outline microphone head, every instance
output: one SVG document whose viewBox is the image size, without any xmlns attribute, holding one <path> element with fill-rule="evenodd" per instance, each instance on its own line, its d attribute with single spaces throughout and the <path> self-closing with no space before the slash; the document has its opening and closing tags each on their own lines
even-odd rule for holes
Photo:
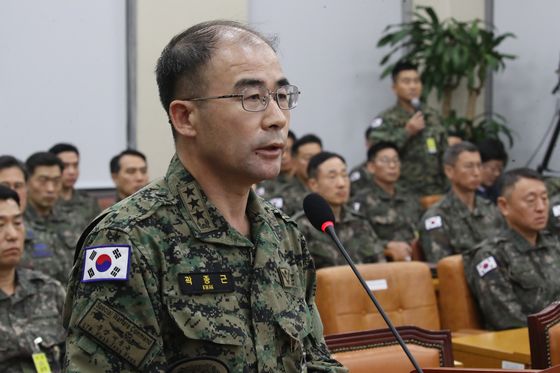
<svg viewBox="0 0 560 373">
<path fill-rule="evenodd" d="M 303 204 L 303 208 L 306 216 L 313 226 L 317 229 L 324 232 L 327 227 L 334 224 L 335 217 L 331 208 L 325 199 L 316 193 L 312 193 L 307 195 L 304 199 Z"/>
<path fill-rule="evenodd" d="M 411 99 L 410 103 L 413 108 L 417 111 L 419 111 L 421 107 L 421 103 L 419 98 L 415 97 L 416 98 Z"/>
</svg>

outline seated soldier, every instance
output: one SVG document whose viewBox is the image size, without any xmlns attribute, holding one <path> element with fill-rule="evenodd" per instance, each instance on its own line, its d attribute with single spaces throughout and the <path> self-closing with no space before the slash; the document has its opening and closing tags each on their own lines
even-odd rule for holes
<svg viewBox="0 0 560 373">
<path fill-rule="evenodd" d="M 274 196 L 277 190 L 278 190 L 292 180 L 293 176 L 292 147 L 296 139 L 295 133 L 289 130 L 285 146 L 283 150 L 282 156 L 280 173 L 276 178 L 262 181 L 262 182 L 256 185 L 255 192 L 260 196 L 266 199 L 270 196 Z"/>
<path fill-rule="evenodd" d="M 368 161 L 367 166 L 373 177 L 368 188 L 363 190 L 353 198 L 352 204 L 356 211 L 368 218 L 385 249 L 385 255 L 395 260 L 410 260 L 412 251 L 411 244 L 416 237 L 416 224 L 421 215 L 422 211 L 417 199 L 402 189 L 397 183 L 400 176 L 400 163 L 397 145 L 390 142 L 381 141 L 372 146 L 368 151 Z"/>
<path fill-rule="evenodd" d="M 311 158 L 322 151 L 322 142 L 319 137 L 312 134 L 307 134 L 297 140 L 292 147 L 293 167 L 294 177 L 282 187 L 277 189 L 274 194 L 268 198 L 269 202 L 284 212 L 288 215 L 292 215 L 302 209 L 302 202 L 305 196 L 310 192 L 307 183 L 308 179 L 307 172 L 308 163 Z"/>
<path fill-rule="evenodd" d="M 24 228 L 18 193 L 7 187 L 0 184 L 0 372 L 36 372 L 31 354 L 45 354 L 52 372 L 61 371 L 65 333 L 60 318 L 66 293 L 59 282 L 41 273 L 17 267 L 22 255 L 24 242 Z"/>
<path fill-rule="evenodd" d="M 368 159 L 367 159 L 361 163 L 353 168 L 350 172 L 351 190 L 351 196 L 354 196 L 361 192 L 364 189 L 369 189 L 371 185 L 372 179 L 371 171 L 368 167 Z M 370 149 L 372 142 L 370 139 L 370 135 L 374 128 L 371 125 L 366 129 L 365 136 L 366 149 Z"/>
<path fill-rule="evenodd" d="M 465 273 L 470 287 L 482 313 L 486 328 L 498 330 L 522 327 L 526 325 L 528 315 L 540 311 L 554 301 L 560 299 L 560 243 L 556 237 L 543 230 L 547 226 L 548 211 L 549 207 L 546 188 L 541 176 L 535 171 L 525 168 L 506 171 L 501 181 L 498 206 L 507 222 L 507 227 L 503 227 L 498 233 L 485 240 L 474 249 L 464 254 Z"/>
<path fill-rule="evenodd" d="M 308 184 L 311 190 L 322 196 L 332 208 L 335 218 L 334 226 L 341 241 L 355 263 L 362 263 L 385 262 L 383 248 L 371 225 L 365 217 L 359 215 L 345 204 L 349 201 L 350 183 L 345 160 L 338 154 L 327 152 L 321 152 L 313 157 L 309 162 L 307 173 L 309 177 Z M 346 261 L 330 237 L 314 228 L 303 213 L 300 212 L 293 217 L 306 239 L 309 250 L 314 260 L 315 268 L 319 268 L 346 264 Z"/>
<path fill-rule="evenodd" d="M 482 164 L 481 175 L 481 184 L 478 188 L 476 194 L 489 200 L 496 204 L 498 195 L 496 182 L 500 177 L 507 162 L 508 156 L 505 151 L 503 143 L 498 139 L 488 138 L 477 144 L 481 157 Z"/>
<path fill-rule="evenodd" d="M 126 149 L 113 157 L 110 161 L 110 169 L 111 177 L 115 185 L 116 191 L 116 202 L 128 197 L 147 185 L 149 181 L 147 161 L 146 157 L 142 152 L 132 149 Z"/>
<path fill-rule="evenodd" d="M 455 254 L 459 254 L 474 247 L 484 239 L 492 236 L 503 224 L 503 220 L 495 206 L 488 200 L 478 197 L 475 193 L 481 181 L 481 160 L 478 148 L 469 142 L 463 142 L 452 146 L 447 149 L 444 156 L 444 171 L 451 183 L 451 189 L 443 199 L 429 208 L 421 219 L 419 228 L 421 245 L 427 261 L 435 263 L 444 257 Z"/>
</svg>

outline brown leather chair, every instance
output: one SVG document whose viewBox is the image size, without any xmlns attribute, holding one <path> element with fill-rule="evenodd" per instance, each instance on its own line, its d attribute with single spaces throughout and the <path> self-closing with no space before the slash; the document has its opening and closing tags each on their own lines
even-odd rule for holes
<svg viewBox="0 0 560 373">
<path fill-rule="evenodd" d="M 463 259 L 461 255 L 453 255 L 441 259 L 437 264 L 437 270 L 439 283 L 438 292 L 438 301 L 441 326 L 444 329 L 448 329 L 454 332 L 466 333 L 477 330 L 482 330 L 482 320 L 479 312 L 465 277 L 463 263 Z"/>
<path fill-rule="evenodd" d="M 365 280 L 374 284 L 373 292 L 379 302 L 384 308 L 394 325 L 415 325 L 430 330 L 440 330 L 440 325 L 436 299 L 430 271 L 426 263 L 418 262 L 392 262 L 388 263 L 365 264 L 356 266 Z M 323 324 L 325 335 L 382 328 L 386 327 L 385 323 L 349 266 L 339 266 L 319 269 L 317 272 L 317 284 L 316 301 Z"/>
<path fill-rule="evenodd" d="M 413 366 L 389 329 L 372 330 L 326 336 L 325 340 L 333 356 L 353 373 L 388 372 L 395 373 L 410 372 Z M 451 336 L 449 331 L 430 331 L 412 326 L 402 326 L 397 328 L 408 348 L 418 363 L 420 367 L 453 367 Z"/>
<path fill-rule="evenodd" d="M 538 313 L 527 316 L 531 355 L 531 367 L 534 369 L 543 369 L 560 364 L 560 302 L 555 302 Z"/>
</svg>

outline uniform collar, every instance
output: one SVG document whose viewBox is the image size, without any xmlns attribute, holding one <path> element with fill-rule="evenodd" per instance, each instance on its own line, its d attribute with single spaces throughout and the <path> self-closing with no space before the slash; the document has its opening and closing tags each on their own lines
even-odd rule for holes
<svg viewBox="0 0 560 373">
<path fill-rule="evenodd" d="M 372 181 L 373 187 L 372 185 L 372 190 L 377 197 L 379 198 L 387 201 L 392 200 L 403 200 L 402 195 L 402 190 L 397 184 L 395 187 L 395 192 L 394 196 L 390 196 L 387 192 L 380 187 L 375 180 Z"/>
<path fill-rule="evenodd" d="M 549 238 L 543 231 L 539 232 L 537 238 L 536 246 L 534 247 L 522 236 L 515 230 L 509 227 L 507 229 L 507 235 L 509 239 L 513 242 L 514 246 L 518 251 L 522 253 L 526 253 L 535 249 L 543 249 L 551 246 L 552 245 Z"/>
<path fill-rule="evenodd" d="M 187 171 L 176 154 L 171 161 L 165 179 L 171 193 L 183 205 L 178 207 L 185 218 L 194 237 L 205 242 L 239 246 L 253 246 L 252 242 L 230 226 L 218 210 L 207 197 L 197 180 Z M 257 223 L 265 223 L 271 227 L 278 226 L 272 208 L 267 208 L 263 205 L 263 201 L 250 189 L 246 211 L 251 223 L 251 234 L 254 236 Z"/>
<path fill-rule="evenodd" d="M 4 292 L 0 292 L 0 300 L 4 300 L 8 298 L 12 298 L 12 303 L 15 303 L 27 297 L 36 293 L 36 288 L 30 280 L 34 277 L 29 275 L 32 273 L 28 270 L 23 270 L 20 268 L 16 268 L 15 279 L 16 285 L 14 294 L 8 297 Z"/>
<path fill-rule="evenodd" d="M 474 208 L 471 212 L 468 208 L 455 194 L 452 189 L 448 193 L 449 202 L 453 209 L 459 213 L 463 217 L 471 215 L 478 217 L 484 216 L 483 215 L 480 209 L 480 205 L 484 203 L 484 200 L 476 195 L 474 201 Z"/>
<path fill-rule="evenodd" d="M 24 213 L 24 218 L 26 222 L 34 223 L 39 224 L 46 225 L 52 222 L 56 223 L 61 221 L 60 217 L 55 211 L 54 206 L 51 210 L 50 214 L 45 217 L 39 214 L 35 208 L 30 204 L 28 203 Z"/>
</svg>

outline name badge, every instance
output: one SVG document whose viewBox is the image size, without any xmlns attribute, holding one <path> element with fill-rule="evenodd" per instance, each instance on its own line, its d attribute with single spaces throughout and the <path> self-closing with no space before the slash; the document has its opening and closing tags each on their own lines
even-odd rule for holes
<svg viewBox="0 0 560 373">
<path fill-rule="evenodd" d="M 427 150 L 429 154 L 433 154 L 437 153 L 437 147 L 435 139 L 432 137 L 430 137 L 426 139 L 426 142 Z"/>
<path fill-rule="evenodd" d="M 230 271 L 226 271 L 224 272 L 187 273 L 182 273 L 178 275 L 179 286 L 182 294 L 188 295 L 193 294 L 216 293 L 228 293 L 234 291 L 234 281 Z"/>
<path fill-rule="evenodd" d="M 38 373 L 50 373 L 52 372 L 46 356 L 45 353 L 34 353 L 33 355 L 32 353 L 32 358 L 35 368 Z"/>
</svg>

